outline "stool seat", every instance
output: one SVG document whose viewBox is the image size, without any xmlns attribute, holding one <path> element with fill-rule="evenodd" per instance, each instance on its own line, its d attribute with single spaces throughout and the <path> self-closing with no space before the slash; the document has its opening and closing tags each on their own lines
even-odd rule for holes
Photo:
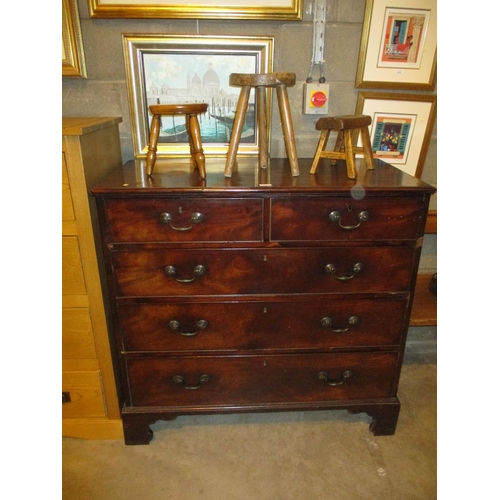
<svg viewBox="0 0 500 500">
<path fill-rule="evenodd" d="M 329 117 L 321 117 L 316 124 L 316 130 L 325 130 L 330 129 L 336 131 L 357 129 L 371 125 L 372 121 L 371 117 L 366 115 L 343 115 L 345 116 Z"/>
<path fill-rule="evenodd" d="M 156 158 L 156 154 L 161 125 L 161 116 L 185 115 L 186 123 L 186 131 L 189 139 L 190 151 L 193 161 L 194 167 L 198 169 L 200 177 L 206 179 L 205 162 L 205 157 L 202 146 L 201 134 L 197 115 L 207 112 L 208 107 L 208 103 L 185 103 L 181 104 L 171 104 L 165 105 L 161 104 L 148 106 L 153 117 L 150 130 L 150 138 L 148 146 L 148 151 L 146 159 L 146 172 L 148 176 L 152 175 Z"/>
<path fill-rule="evenodd" d="M 346 161 L 347 171 L 348 177 L 354 179 L 357 177 L 354 161 L 354 154 L 362 154 L 369 170 L 374 168 L 373 156 L 368 129 L 372 122 L 371 117 L 366 115 L 345 115 L 333 117 L 321 117 L 316 124 L 316 130 L 322 130 L 311 169 L 309 174 L 315 174 L 320 158 L 328 158 L 332 160 L 332 165 L 339 159 Z M 331 131 L 337 131 L 338 133 L 336 142 L 333 151 L 325 151 L 326 145 Z M 355 147 L 354 142 L 358 133 L 361 137 L 362 147 Z"/>
<path fill-rule="evenodd" d="M 229 83 L 230 86 L 247 86 L 256 87 L 258 86 L 275 88 L 275 87 L 283 85 L 290 87 L 294 86 L 296 82 L 296 76 L 294 73 L 284 72 L 277 72 L 273 73 L 250 74 L 236 73 L 230 74 Z"/>
<path fill-rule="evenodd" d="M 260 168 L 267 168 L 269 160 L 268 124 L 266 96 L 266 88 L 276 88 L 280 116 L 287 154 L 290 164 L 291 171 L 293 176 L 299 176 L 299 170 L 294 133 L 288 96 L 286 88 L 294 86 L 296 78 L 294 73 L 284 72 L 276 72 L 274 73 L 252 74 L 232 73 L 228 81 L 231 86 L 237 86 L 241 87 L 240 95 L 238 100 L 235 117 L 228 150 L 224 174 L 227 177 L 231 177 L 234 164 L 236 160 L 237 152 L 248 106 L 250 91 L 255 87 L 257 110 L 258 150 Z"/>
</svg>

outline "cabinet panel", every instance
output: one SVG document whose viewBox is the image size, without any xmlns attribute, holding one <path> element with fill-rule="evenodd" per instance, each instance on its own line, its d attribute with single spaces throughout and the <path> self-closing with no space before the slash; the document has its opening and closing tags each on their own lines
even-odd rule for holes
<svg viewBox="0 0 500 500">
<path fill-rule="evenodd" d="M 62 404 L 62 418 L 81 417 L 102 417 L 106 415 L 105 407 L 102 392 L 103 390 L 101 382 L 100 374 L 97 370 L 96 372 L 63 372 L 62 377 L 62 391 L 70 393 L 71 402 Z"/>
<path fill-rule="evenodd" d="M 75 220 L 75 217 L 68 176 L 66 162 L 65 154 L 62 152 L 62 221 L 70 221 Z"/>
<path fill-rule="evenodd" d="M 96 353 L 92 328 L 92 324 L 90 316 L 90 312 L 88 308 L 63 308 L 62 313 L 62 349 L 63 359 L 88 359 L 96 357 Z"/>
<path fill-rule="evenodd" d="M 66 236 L 62 238 L 62 293 L 66 295 L 83 295 L 87 293 L 86 288 L 82 264 L 78 238 L 73 236 Z"/>
<path fill-rule="evenodd" d="M 97 254 L 94 228 L 98 226 L 94 200 L 90 194 L 90 187 L 111 170 L 121 165 L 121 157 L 118 127 L 119 118 L 76 118 L 63 118 L 62 151 L 62 361 L 63 392 L 69 392 L 70 402 L 63 402 L 62 410 L 63 422 L 62 431 L 65 436 L 100 439 L 117 438 L 116 428 L 120 421 L 120 411 L 110 350 L 108 333 L 98 263 L 99 251 Z"/>
</svg>

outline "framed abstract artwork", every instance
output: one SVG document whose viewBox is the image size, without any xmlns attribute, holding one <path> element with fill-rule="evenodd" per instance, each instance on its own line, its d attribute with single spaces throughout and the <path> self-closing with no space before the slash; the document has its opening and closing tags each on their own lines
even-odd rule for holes
<svg viewBox="0 0 500 500">
<path fill-rule="evenodd" d="M 407 90 L 434 90 L 436 82 L 437 38 L 437 0 L 366 0 L 365 15 L 355 84 L 357 88 L 381 88 Z"/>
<path fill-rule="evenodd" d="M 421 176 L 436 117 L 437 99 L 434 95 L 391 93 L 375 92 L 359 92 L 356 113 L 371 116 L 372 124 L 369 129 L 374 158 L 379 158 L 411 175 L 419 178 Z"/>
</svg>

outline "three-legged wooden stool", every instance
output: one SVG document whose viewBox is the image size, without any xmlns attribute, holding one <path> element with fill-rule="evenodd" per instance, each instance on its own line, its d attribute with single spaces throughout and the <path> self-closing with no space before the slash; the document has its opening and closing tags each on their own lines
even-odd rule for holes
<svg viewBox="0 0 500 500">
<path fill-rule="evenodd" d="M 186 131 L 189 139 L 190 151 L 195 168 L 198 168 L 199 174 L 202 179 L 206 178 L 205 163 L 205 155 L 202 147 L 201 134 L 197 115 L 207 112 L 208 103 L 187 103 L 185 104 L 159 105 L 152 105 L 148 108 L 153 116 L 150 132 L 150 138 L 148 146 L 148 151 L 146 159 L 146 172 L 148 176 L 152 175 L 154 166 L 156 159 L 156 154 L 161 124 L 161 115 L 185 115 L 186 121 Z"/>
<path fill-rule="evenodd" d="M 372 121 L 371 117 L 366 115 L 347 115 L 335 117 L 326 117 L 320 118 L 316 124 L 316 129 L 322 131 L 320 137 L 311 169 L 309 174 L 315 174 L 320 158 L 331 158 L 333 165 L 337 159 L 342 159 L 346 161 L 348 178 L 355 179 L 357 175 L 354 162 L 356 152 L 363 155 L 368 169 L 374 169 L 373 156 L 368 128 Z M 338 131 L 337 139 L 333 151 L 324 151 L 330 134 L 331 130 Z M 353 132 L 358 132 L 361 134 L 362 148 L 353 146 Z"/>
<path fill-rule="evenodd" d="M 257 116 L 259 163 L 260 168 L 267 168 L 269 157 L 268 128 L 267 119 L 266 88 L 276 88 L 279 110 L 287 154 L 289 160 L 292 176 L 299 176 L 299 170 L 294 133 L 288 96 L 286 88 L 295 85 L 295 73 L 278 72 L 263 74 L 242 74 L 234 73 L 230 75 L 229 84 L 233 86 L 239 86 L 241 89 L 236 111 L 226 162 L 224 175 L 230 178 L 235 161 L 247 110 L 250 92 L 253 86 L 256 90 Z"/>
</svg>

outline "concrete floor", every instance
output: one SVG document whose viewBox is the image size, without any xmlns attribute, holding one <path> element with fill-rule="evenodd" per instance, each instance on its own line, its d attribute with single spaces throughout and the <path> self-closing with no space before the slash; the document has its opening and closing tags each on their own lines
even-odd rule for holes
<svg viewBox="0 0 500 500">
<path fill-rule="evenodd" d="M 120 441 L 90 441 L 63 437 L 62 458 L 63 471 L 62 500 L 194 500 L 363 500 L 428 500 L 437 498 L 436 364 L 404 364 L 398 394 L 402 405 L 396 435 L 376 438 L 369 432 L 368 425 L 371 419 L 364 414 L 351 415 L 344 411 L 298 412 L 266 414 L 182 417 L 172 422 L 158 422 L 152 426 L 155 438 L 148 446 L 126 446 Z"/>
</svg>

